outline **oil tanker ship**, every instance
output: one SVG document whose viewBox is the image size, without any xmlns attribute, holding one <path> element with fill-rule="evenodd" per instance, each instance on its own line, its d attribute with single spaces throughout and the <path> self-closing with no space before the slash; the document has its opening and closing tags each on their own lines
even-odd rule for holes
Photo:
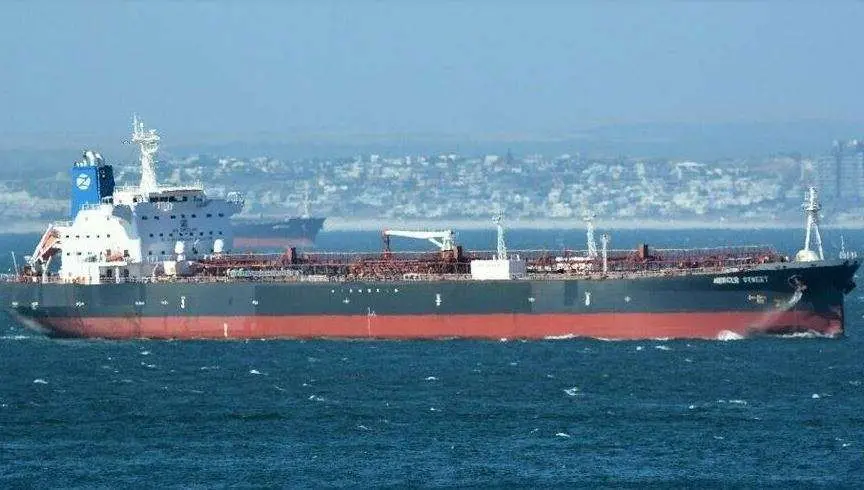
<svg viewBox="0 0 864 490">
<path fill-rule="evenodd" d="M 313 217 L 306 214 L 300 216 L 292 216 L 279 219 L 257 218 L 237 218 L 232 220 L 233 243 L 235 248 L 240 249 L 258 250 L 267 249 L 287 249 L 293 247 L 308 247 L 313 245 L 318 233 L 322 228 L 326 219 L 322 217 Z"/>
<path fill-rule="evenodd" d="M 0 281 L 0 304 L 24 324 L 53 336 L 122 339 L 360 338 L 437 339 L 447 338 L 538 339 L 585 337 L 612 339 L 678 338 L 725 339 L 765 335 L 814 334 L 840 337 L 844 327 L 844 296 L 854 288 L 853 276 L 860 263 L 854 258 L 824 259 L 818 227 L 818 203 L 813 189 L 805 206 L 807 233 L 804 248 L 791 260 L 769 247 L 754 246 L 656 250 L 642 244 L 631 250 L 610 250 L 606 234 L 597 247 L 589 224 L 586 251 L 507 250 L 503 226 L 498 222 L 498 243 L 493 251 L 464 251 L 451 232 L 384 231 L 385 247 L 381 253 L 300 253 L 294 248 L 278 254 L 239 253 L 234 249 L 231 217 L 243 209 L 243 196 L 233 192 L 222 198 L 209 197 L 200 186 L 164 186 L 157 183 L 153 164 L 160 137 L 135 119 L 132 141 L 140 146 L 142 174 L 139 186 L 115 187 L 111 167 L 92 151 L 71 169 L 73 221 L 50 224 L 23 268 Z M 438 248 L 432 252 L 393 252 L 388 245 L 392 235 L 428 239 Z"/>
<path fill-rule="evenodd" d="M 277 249 L 284 250 L 294 247 L 311 247 L 324 224 L 326 218 L 311 216 L 309 209 L 309 189 L 307 184 L 304 195 L 302 215 L 278 218 L 266 217 L 251 217 L 233 216 L 232 221 L 233 245 L 236 250 L 254 250 Z"/>
</svg>

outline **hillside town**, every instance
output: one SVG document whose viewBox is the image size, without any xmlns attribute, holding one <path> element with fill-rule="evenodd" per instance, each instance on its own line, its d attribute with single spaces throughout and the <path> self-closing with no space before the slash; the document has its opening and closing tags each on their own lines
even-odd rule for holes
<svg viewBox="0 0 864 490">
<path fill-rule="evenodd" d="M 807 186 L 814 185 L 820 190 L 828 223 L 852 225 L 864 222 L 864 147 L 856 141 L 834 144 L 833 150 L 821 156 L 779 155 L 759 158 L 700 161 L 629 157 L 594 157 L 577 154 L 510 154 L 463 155 L 452 153 L 425 155 L 362 154 L 349 158 L 290 160 L 267 157 L 245 158 L 199 154 L 159 161 L 158 173 L 162 184 L 200 182 L 217 194 L 240 189 L 246 196 L 245 216 L 313 215 L 329 217 L 331 223 L 370 220 L 410 221 L 485 220 L 499 213 L 516 223 L 571 221 L 590 213 L 610 222 L 635 222 L 700 224 L 739 223 L 766 225 L 799 224 L 800 204 Z M 0 182 L 0 220 L 9 223 L 41 224 L 68 215 L 68 169 L 59 163 L 54 174 L 27 175 Z M 135 184 L 139 179 L 137 162 L 112 162 L 119 184 Z"/>
</svg>

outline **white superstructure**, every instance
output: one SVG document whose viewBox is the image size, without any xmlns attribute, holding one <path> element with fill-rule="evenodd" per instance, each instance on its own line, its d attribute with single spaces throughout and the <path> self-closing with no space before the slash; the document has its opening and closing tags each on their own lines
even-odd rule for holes
<svg viewBox="0 0 864 490">
<path fill-rule="evenodd" d="M 199 259 L 211 254 L 229 252 L 232 245 L 230 217 L 242 210 L 243 200 L 240 194 L 231 193 L 225 199 L 208 197 L 201 186 L 162 186 L 158 184 L 155 171 L 155 156 L 158 150 L 159 137 L 154 129 L 146 130 L 143 122 L 134 117 L 132 142 L 139 145 L 142 176 L 139 186 L 117 188 L 99 204 L 87 204 L 75 215 L 72 222 L 56 223 L 49 226 L 29 261 L 29 265 L 46 276 L 51 258 L 61 256 L 59 276 L 62 281 L 92 284 L 154 278 L 166 275 L 182 275 Z"/>
</svg>

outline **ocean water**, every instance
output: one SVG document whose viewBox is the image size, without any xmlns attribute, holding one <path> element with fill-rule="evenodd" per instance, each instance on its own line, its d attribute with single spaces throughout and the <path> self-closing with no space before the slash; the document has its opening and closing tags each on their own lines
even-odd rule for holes
<svg viewBox="0 0 864 490">
<path fill-rule="evenodd" d="M 0 315 L 0 487 L 74 487 L 511 486 L 864 486 L 864 290 L 855 290 L 849 295 L 847 335 L 840 339 L 803 338 L 727 341 L 661 341 L 609 342 L 577 339 L 536 342 L 428 341 L 263 341 L 233 342 L 54 340 L 30 332 Z M 772 243 L 791 254 L 803 235 L 796 231 L 692 231 L 613 234 L 618 245 L 644 240 L 660 244 Z M 512 231 L 511 246 L 579 246 L 582 232 Z M 377 248 L 376 234 L 329 232 L 318 241 L 329 248 Z M 25 253 L 33 237 L 1 237 L 0 249 L 16 248 Z M 495 235 L 486 231 L 460 234 L 467 246 L 478 247 Z M 848 247 L 864 242 L 863 232 L 845 232 Z M 829 233 L 827 252 L 834 254 L 835 233 Z"/>
</svg>

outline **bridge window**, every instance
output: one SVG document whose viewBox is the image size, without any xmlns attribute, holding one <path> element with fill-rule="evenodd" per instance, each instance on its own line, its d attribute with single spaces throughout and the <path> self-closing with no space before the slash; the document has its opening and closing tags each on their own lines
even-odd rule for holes
<svg viewBox="0 0 864 490">
<path fill-rule="evenodd" d="M 170 219 L 176 219 L 176 215 L 172 215 L 171 214 Z"/>
<path fill-rule="evenodd" d="M 182 198 L 182 202 L 183 200 L 184 202 L 188 200 L 188 197 L 187 196 L 183 196 Z"/>
<path fill-rule="evenodd" d="M 141 216 L 142 221 L 143 220 L 147 220 L 149 218 L 146 216 Z"/>
<path fill-rule="evenodd" d="M 158 216 L 154 216 L 155 221 L 156 220 L 158 220 L 161 218 Z"/>
<path fill-rule="evenodd" d="M 151 233 L 150 232 L 149 237 L 154 237 L 154 235 L 155 234 Z"/>
<path fill-rule="evenodd" d="M 191 218 L 195 218 L 197 217 L 196 214 L 192 214 L 191 217 Z"/>
<path fill-rule="evenodd" d="M 159 236 L 162 237 L 165 235 L 163 233 L 159 233 Z"/>
<path fill-rule="evenodd" d="M 207 213 L 206 216 L 207 218 L 211 218 L 212 216 L 212 214 L 211 213 Z"/>
<path fill-rule="evenodd" d="M 220 213 L 222 212 L 218 213 L 219 218 L 220 217 L 224 217 L 224 213 Z"/>
</svg>

